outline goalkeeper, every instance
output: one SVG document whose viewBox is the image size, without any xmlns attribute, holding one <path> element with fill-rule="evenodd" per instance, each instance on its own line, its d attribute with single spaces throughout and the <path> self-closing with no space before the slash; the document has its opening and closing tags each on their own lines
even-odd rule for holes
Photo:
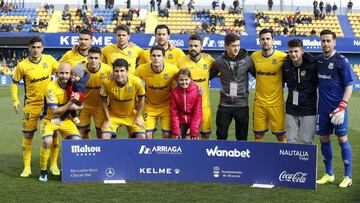
<svg viewBox="0 0 360 203">
<path fill-rule="evenodd" d="M 337 135 L 339 144 L 341 149 L 341 154 L 345 169 L 344 179 L 342 181 L 338 186 L 344 188 L 352 185 L 352 177 L 351 173 L 352 167 L 352 150 L 347 136 L 348 128 L 348 111 L 347 106 L 353 90 L 352 84 L 352 80 L 349 61 L 343 56 L 335 51 L 336 39 L 335 33 L 329 30 L 324 30 L 320 33 L 321 39 L 321 46 L 324 53 L 318 56 L 316 61 L 318 69 L 319 85 L 318 87 L 319 91 L 318 114 L 316 129 L 317 133 L 320 137 L 321 146 L 321 150 L 326 171 L 325 175 L 321 179 L 316 182 L 319 184 L 334 183 L 335 178 L 332 166 L 332 161 L 333 153 L 330 139 L 330 135 L 334 133 Z"/>
</svg>

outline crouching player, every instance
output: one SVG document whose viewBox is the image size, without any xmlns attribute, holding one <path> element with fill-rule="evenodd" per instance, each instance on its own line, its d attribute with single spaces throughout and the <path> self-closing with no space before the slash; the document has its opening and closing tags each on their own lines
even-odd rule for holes
<svg viewBox="0 0 360 203">
<path fill-rule="evenodd" d="M 321 150 L 326 171 L 325 175 L 321 179 L 317 181 L 317 184 L 324 184 L 334 182 L 335 178 L 332 167 L 332 159 L 333 155 L 330 136 L 335 130 L 335 133 L 338 137 L 338 142 L 341 149 L 341 155 L 343 160 L 345 171 L 344 178 L 338 187 L 345 188 L 352 184 L 352 176 L 351 172 L 352 166 L 352 150 L 347 136 L 348 128 L 348 115 L 347 104 L 352 94 L 352 80 L 349 61 L 343 56 L 336 52 L 334 48 L 336 44 L 336 37 L 335 33 L 329 30 L 324 30 L 320 33 L 321 39 L 321 43 L 323 54 L 318 56 L 316 61 L 318 69 L 319 85 L 318 117 L 316 126 L 317 134 L 320 135 Z"/>
<path fill-rule="evenodd" d="M 67 63 L 63 63 L 59 65 L 58 74 L 58 79 L 53 81 L 46 86 L 45 91 L 45 102 L 44 109 L 46 109 L 45 114 L 46 114 L 40 125 L 41 129 L 40 133 L 42 138 L 42 145 L 40 151 L 40 168 L 41 170 L 39 180 L 43 182 L 47 182 L 47 167 L 48 161 L 50 154 L 50 147 L 53 141 L 53 135 L 55 131 L 60 131 L 63 138 L 76 140 L 81 139 L 79 133 L 75 124 L 68 118 L 62 121 L 61 125 L 51 123 L 51 119 L 61 116 L 64 113 L 69 110 L 73 110 L 77 111 L 82 109 L 74 104 L 77 98 L 71 97 L 69 100 L 66 93 L 66 87 L 71 75 L 71 65 Z"/>
<path fill-rule="evenodd" d="M 102 98 L 102 107 L 104 112 L 105 118 L 102 128 L 102 138 L 105 139 L 115 138 L 117 134 L 117 128 L 123 125 L 127 127 L 129 132 L 129 137 L 134 138 L 145 138 L 145 124 L 142 115 L 144 105 L 145 93 L 145 89 L 140 79 L 128 73 L 129 65 L 127 61 L 123 59 L 116 59 L 113 63 L 113 78 L 104 82 L 100 90 L 100 95 Z"/>
</svg>

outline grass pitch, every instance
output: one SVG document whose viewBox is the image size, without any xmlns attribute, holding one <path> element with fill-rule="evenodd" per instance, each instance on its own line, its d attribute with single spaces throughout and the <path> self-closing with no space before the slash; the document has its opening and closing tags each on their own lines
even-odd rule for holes
<svg viewBox="0 0 360 203">
<path fill-rule="evenodd" d="M 46 184 L 38 182 L 39 166 L 39 153 L 40 139 L 37 131 L 33 143 L 32 169 L 33 175 L 28 178 L 21 178 L 19 175 L 22 169 L 22 136 L 21 115 L 16 115 L 12 109 L 12 103 L 8 87 L 0 87 L 0 135 L 1 139 L 0 146 L 0 202 L 105 202 L 133 202 L 137 201 L 148 202 L 271 202 L 360 202 L 360 152 L 359 148 L 360 142 L 360 93 L 354 93 L 350 102 L 349 137 L 353 152 L 353 184 L 350 188 L 344 189 L 338 188 L 338 183 L 342 180 L 343 168 L 340 152 L 336 137 L 332 136 L 334 151 L 333 163 L 336 179 L 334 184 L 320 185 L 316 191 L 290 189 L 277 187 L 272 189 L 259 189 L 251 188 L 247 185 L 211 183 L 186 183 L 164 182 L 134 182 L 118 185 L 107 185 L 100 183 L 62 183 L 59 177 L 49 176 L 49 180 Z M 215 139 L 215 118 L 219 95 L 218 91 L 211 91 L 213 123 L 213 132 L 210 139 Z M 318 176 L 322 176 L 324 172 L 324 167 L 319 149 Z M 252 119 L 250 119 L 249 129 L 249 141 L 253 141 L 252 126 Z M 234 126 L 232 124 L 228 139 L 235 139 Z M 274 136 L 266 134 L 266 141 L 276 141 Z M 252 110 L 253 93 L 251 93 L 250 102 L 250 118 Z M 119 137 L 124 138 L 126 134 L 122 128 Z M 316 144 L 319 144 L 318 138 L 315 137 Z M 161 137 L 158 132 L 157 137 Z"/>
</svg>

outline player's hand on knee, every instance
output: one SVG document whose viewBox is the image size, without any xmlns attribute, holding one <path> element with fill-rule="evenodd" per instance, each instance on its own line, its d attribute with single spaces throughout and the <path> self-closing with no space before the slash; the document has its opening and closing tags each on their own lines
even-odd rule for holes
<svg viewBox="0 0 360 203">
<path fill-rule="evenodd" d="M 13 107 L 16 114 L 18 114 L 20 109 L 20 102 L 19 101 L 15 101 L 13 104 Z"/>
<path fill-rule="evenodd" d="M 105 120 L 102 126 L 102 130 L 109 128 L 113 127 L 112 126 L 110 120 Z"/>
<path fill-rule="evenodd" d="M 136 118 L 134 124 L 139 126 L 141 129 L 145 130 L 145 125 L 144 121 L 140 118 Z"/>
<path fill-rule="evenodd" d="M 347 102 L 343 100 L 342 100 L 339 104 L 337 108 L 329 114 L 331 118 L 331 123 L 333 123 L 335 125 L 340 125 L 344 123 L 345 111 L 347 107 Z"/>
</svg>

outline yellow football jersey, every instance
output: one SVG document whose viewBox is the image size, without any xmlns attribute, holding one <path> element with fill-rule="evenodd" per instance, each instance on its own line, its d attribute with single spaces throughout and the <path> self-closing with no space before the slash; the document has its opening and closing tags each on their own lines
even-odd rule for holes
<svg viewBox="0 0 360 203">
<path fill-rule="evenodd" d="M 171 50 L 170 49 L 166 50 L 165 57 L 166 55 L 165 62 L 168 63 L 176 65 L 178 59 L 184 56 L 185 56 L 185 54 L 182 50 L 178 48 L 175 48 Z M 143 51 L 141 55 L 138 63 L 140 65 L 144 64 L 149 63 L 151 62 L 150 55 L 150 49 L 146 49 L 148 50 Z"/>
<path fill-rule="evenodd" d="M 204 91 L 204 93 L 202 97 L 202 105 L 203 107 L 210 106 L 209 91 L 210 91 L 209 86 L 210 69 L 214 60 L 210 55 L 206 55 L 202 57 L 201 57 L 199 61 L 196 62 L 192 60 L 189 56 L 185 56 L 180 58 L 177 63 L 177 67 L 180 69 L 189 69 L 191 73 L 192 79 L 197 85 L 202 87 Z"/>
<path fill-rule="evenodd" d="M 59 63 L 67 62 L 68 63 L 72 66 L 70 67 L 74 67 L 80 63 L 84 64 L 88 62 L 87 57 L 87 55 L 83 55 L 78 51 L 74 52 L 73 50 L 70 50 L 66 52 L 59 61 Z"/>
<path fill-rule="evenodd" d="M 64 89 L 59 85 L 58 80 L 54 80 L 47 85 L 44 91 L 46 104 L 43 106 L 46 108 L 46 112 L 45 119 L 49 119 L 50 120 L 56 117 L 51 113 L 50 107 L 51 107 L 55 106 L 60 107 L 64 105 L 68 102 L 68 98 L 66 93 L 66 89 Z"/>
<path fill-rule="evenodd" d="M 90 77 L 88 81 L 86 82 L 85 97 L 84 102 L 83 100 L 84 106 L 91 108 L 97 108 L 102 105 L 101 104 L 100 91 L 101 86 L 103 83 L 108 77 L 112 70 L 107 64 L 101 63 L 100 68 L 97 72 L 94 73 L 89 71 L 87 67 L 85 66 L 86 67 L 86 71 L 89 73 Z"/>
<path fill-rule="evenodd" d="M 25 101 L 24 106 L 29 104 L 34 105 L 38 105 L 43 106 L 44 100 L 44 91 L 47 85 L 51 80 L 52 73 L 56 72 L 58 67 L 57 61 L 51 55 L 42 54 L 41 58 L 38 62 L 34 62 L 27 58 L 21 61 L 16 67 L 12 78 L 13 82 L 18 83 L 22 79 L 24 79 Z"/>
<path fill-rule="evenodd" d="M 254 52 L 251 56 L 255 67 L 256 75 L 256 85 L 255 100 L 256 104 L 263 106 L 276 106 L 283 105 L 284 101 L 283 96 L 282 73 L 282 66 L 287 55 L 286 53 L 279 51 L 275 50 L 273 54 L 267 57 L 263 56 L 261 51 Z"/>
<path fill-rule="evenodd" d="M 112 63 L 117 59 L 119 58 L 127 60 L 129 64 L 129 70 L 128 72 L 133 74 L 135 70 L 136 66 L 137 60 L 140 56 L 140 53 L 143 52 L 143 49 L 135 45 L 131 46 L 128 46 L 122 49 L 118 48 L 117 44 L 106 45 L 102 50 L 102 61 L 112 67 Z"/>
<path fill-rule="evenodd" d="M 132 75 L 128 75 L 128 79 L 127 83 L 123 86 L 119 86 L 114 79 L 109 79 L 105 81 L 101 88 L 100 93 L 101 97 L 108 97 L 109 103 L 109 112 L 113 115 L 120 117 L 125 117 L 131 115 L 135 108 L 137 97 L 145 96 L 145 90 L 140 79 Z"/>
<path fill-rule="evenodd" d="M 164 68 L 162 72 L 158 73 L 154 72 L 151 67 L 151 63 L 147 63 L 149 64 L 144 64 L 139 66 L 135 71 L 134 75 L 139 77 L 145 82 L 146 90 L 146 104 L 156 108 L 165 106 L 169 104 L 169 97 L 171 92 L 172 86 L 178 71 L 178 68 L 174 65 L 168 63 L 164 63 Z"/>
</svg>

